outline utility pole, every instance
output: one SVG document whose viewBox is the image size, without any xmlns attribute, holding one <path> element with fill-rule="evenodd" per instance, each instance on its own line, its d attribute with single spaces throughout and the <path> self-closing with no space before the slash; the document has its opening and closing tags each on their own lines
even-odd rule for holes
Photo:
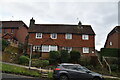
<svg viewBox="0 0 120 80">
<path fill-rule="evenodd" d="M 29 70 L 31 66 L 31 62 L 32 52 L 32 43 L 30 46 L 30 53 L 29 64 Z"/>
</svg>

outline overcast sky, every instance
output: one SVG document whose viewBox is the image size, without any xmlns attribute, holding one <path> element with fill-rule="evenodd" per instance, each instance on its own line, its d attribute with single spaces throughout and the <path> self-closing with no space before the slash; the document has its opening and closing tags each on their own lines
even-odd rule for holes
<svg viewBox="0 0 120 80">
<path fill-rule="evenodd" d="M 45 23 L 46 24 L 51 24 L 49 23 L 56 24 L 78 24 L 79 19 L 81 21 L 83 25 L 91 25 L 96 34 L 95 41 L 97 51 L 98 50 L 100 50 L 100 48 L 104 47 L 105 42 L 107 35 L 114 27 L 118 25 L 118 1 L 120 0 L 100 0 L 102 1 L 96 0 L 92 0 L 88 2 L 88 0 L 60 0 L 62 1 L 56 0 L 19 0 L 21 1 L 15 0 L 1 0 L 0 3 L 0 19 L 1 21 L 10 20 L 22 20 L 28 25 L 29 25 L 30 20 L 32 17 L 34 18 L 36 22 L 35 23 L 41 24 Z"/>
</svg>

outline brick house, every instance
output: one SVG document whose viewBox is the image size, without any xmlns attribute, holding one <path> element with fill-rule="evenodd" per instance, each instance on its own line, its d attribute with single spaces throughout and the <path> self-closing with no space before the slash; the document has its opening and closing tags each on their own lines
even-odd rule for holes
<svg viewBox="0 0 120 80">
<path fill-rule="evenodd" d="M 71 50 L 75 50 L 80 52 L 82 54 L 80 55 L 90 56 L 94 56 L 95 54 L 95 34 L 91 26 L 89 25 L 82 25 L 80 21 L 78 24 L 78 25 L 62 24 L 35 24 L 35 20 L 33 18 L 30 21 L 29 31 L 28 29 L 29 36 L 28 43 L 33 45 L 33 52 L 37 50 L 38 51 L 40 52 L 42 58 L 48 58 L 50 50 L 51 51 L 59 51 L 65 49 L 63 50 L 68 50 L 69 53 Z"/>
<path fill-rule="evenodd" d="M 116 26 L 108 35 L 105 43 L 104 48 L 118 48 L 116 49 L 120 48 L 120 26 Z"/>
<path fill-rule="evenodd" d="M 1 37 L 5 39 L 6 40 L 11 41 L 15 43 L 20 42 L 20 43 L 24 43 L 25 41 L 25 39 L 28 34 L 28 28 L 26 24 L 22 21 L 0 21 L 0 33 Z"/>
</svg>

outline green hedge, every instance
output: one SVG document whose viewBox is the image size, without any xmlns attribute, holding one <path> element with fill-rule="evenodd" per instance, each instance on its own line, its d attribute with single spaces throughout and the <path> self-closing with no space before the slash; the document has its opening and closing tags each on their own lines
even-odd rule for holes
<svg viewBox="0 0 120 80">
<path fill-rule="evenodd" d="M 101 53 L 102 56 L 114 57 L 118 57 L 119 55 L 118 54 L 120 49 L 112 48 L 102 48 L 100 53 Z"/>
</svg>

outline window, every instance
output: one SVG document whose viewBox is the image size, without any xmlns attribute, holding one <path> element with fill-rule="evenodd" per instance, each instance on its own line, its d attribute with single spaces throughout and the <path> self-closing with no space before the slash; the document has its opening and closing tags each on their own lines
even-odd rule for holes
<svg viewBox="0 0 120 80">
<path fill-rule="evenodd" d="M 42 52 L 49 52 L 49 45 L 43 45 L 42 48 Z"/>
<path fill-rule="evenodd" d="M 89 53 L 89 48 L 85 47 L 83 47 L 83 53 Z"/>
<path fill-rule="evenodd" d="M 11 33 L 15 32 L 14 31 L 14 29 L 11 29 Z"/>
<path fill-rule="evenodd" d="M 57 46 L 47 45 L 43 45 L 42 48 L 42 52 L 45 52 L 56 51 L 58 50 Z"/>
<path fill-rule="evenodd" d="M 50 51 L 57 51 L 57 46 L 50 46 Z"/>
<path fill-rule="evenodd" d="M 42 38 L 42 33 L 36 33 L 36 38 Z"/>
<path fill-rule="evenodd" d="M 67 39 L 72 39 L 72 34 L 66 34 L 65 37 Z"/>
<path fill-rule="evenodd" d="M 33 51 L 41 51 L 41 46 L 33 46 Z"/>
<path fill-rule="evenodd" d="M 52 34 L 51 35 L 52 40 L 53 39 L 57 39 L 57 35 L 58 34 L 54 33 Z"/>
<path fill-rule="evenodd" d="M 82 35 L 82 39 L 84 40 L 88 40 L 89 38 L 89 36 L 87 35 Z"/>
<path fill-rule="evenodd" d="M 72 52 L 72 47 L 63 47 L 63 49 L 68 51 L 69 54 L 71 50 Z"/>
<path fill-rule="evenodd" d="M 112 46 L 112 42 L 110 42 L 109 45 Z"/>
</svg>

